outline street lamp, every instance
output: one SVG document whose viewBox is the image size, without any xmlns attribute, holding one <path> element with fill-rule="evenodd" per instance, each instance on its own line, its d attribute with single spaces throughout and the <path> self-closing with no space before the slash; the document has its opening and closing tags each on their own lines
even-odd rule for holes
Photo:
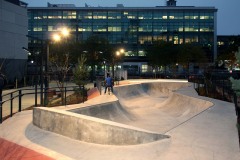
<svg viewBox="0 0 240 160">
<path fill-rule="evenodd" d="M 59 41 L 63 38 L 65 38 L 69 36 L 70 34 L 70 32 L 68 28 L 65 27 L 61 29 L 60 33 L 57 33 L 53 35 L 53 40 L 55 41 Z"/>
<path fill-rule="evenodd" d="M 119 58 L 121 56 L 121 54 L 123 54 L 125 52 L 124 49 L 122 49 L 122 48 L 116 51 L 116 59 Z M 119 75 L 120 75 L 120 71 L 118 71 L 118 73 L 117 73 L 118 75 L 117 76 L 118 76 L 117 80 L 118 79 L 119 82 Z M 116 70 L 118 70 L 118 68 L 119 66 L 118 66 L 118 61 L 117 62 Z M 118 82 L 118 83 L 120 83 Z M 114 76 L 113 76 L 114 77 Z"/>
<path fill-rule="evenodd" d="M 49 61 L 49 50 L 50 40 L 47 40 L 47 52 L 45 66 L 45 73 L 46 73 L 44 81 L 45 85 L 45 103 L 47 102 L 48 92 L 49 85 L 49 81 L 48 77 L 49 75 L 48 71 L 49 63 L 48 65 Z M 68 37 L 68 36 L 70 33 L 68 29 L 66 28 L 62 28 L 60 33 L 56 34 L 54 34 L 52 35 L 52 39 L 50 39 L 56 42 L 62 41 L 60 40 L 64 37 Z"/>
<path fill-rule="evenodd" d="M 45 40 L 35 37 L 27 35 L 25 35 L 29 38 L 41 41 L 42 47 L 43 49 L 44 47 L 44 43 L 43 43 L 44 41 L 46 45 L 46 49 L 45 66 L 45 73 L 44 82 L 45 88 L 45 92 L 44 96 L 45 102 L 46 104 L 48 93 L 49 84 L 48 75 L 49 75 L 48 71 L 49 64 L 48 66 L 49 60 L 49 49 L 50 41 L 52 40 L 56 41 L 60 41 L 62 37 L 66 37 L 69 36 L 70 33 L 68 29 L 66 28 L 62 28 L 60 34 L 54 34 L 52 37 L 52 38 Z M 41 87 L 41 104 L 42 106 L 43 96 L 43 62 L 42 64 L 43 58 L 43 53 L 42 51 L 41 58 L 41 71 L 40 75 Z"/>
</svg>

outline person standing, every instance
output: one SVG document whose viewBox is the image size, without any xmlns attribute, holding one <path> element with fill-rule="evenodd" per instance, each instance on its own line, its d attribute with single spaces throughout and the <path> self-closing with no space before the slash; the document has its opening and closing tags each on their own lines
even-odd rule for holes
<svg viewBox="0 0 240 160">
<path fill-rule="evenodd" d="M 1 73 L 0 74 L 0 104 L 2 101 L 2 91 L 4 87 L 7 83 L 7 80 L 5 75 Z"/>
<path fill-rule="evenodd" d="M 103 93 L 106 93 L 108 87 L 110 87 L 113 94 L 113 80 L 110 76 L 110 74 L 107 74 L 107 78 L 105 80 L 105 92 Z"/>
</svg>

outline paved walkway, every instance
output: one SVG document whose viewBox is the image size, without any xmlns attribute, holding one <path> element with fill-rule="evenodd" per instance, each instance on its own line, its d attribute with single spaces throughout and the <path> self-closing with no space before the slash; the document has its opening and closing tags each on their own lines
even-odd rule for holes
<svg viewBox="0 0 240 160">
<path fill-rule="evenodd" d="M 8 141 L 9 145 L 15 144 L 17 146 L 21 146 L 34 152 L 31 158 L 28 156 L 31 160 L 34 160 L 41 156 L 43 160 L 44 158 L 64 160 L 72 159 L 79 160 L 114 160 L 160 160 L 228 160 L 240 160 L 237 128 L 236 127 L 236 118 L 234 106 L 232 103 L 217 100 L 198 96 L 194 90 L 190 87 L 184 89 L 180 89 L 176 91 L 179 94 L 206 100 L 212 102 L 214 105 L 167 131 L 165 134 L 170 135 L 171 138 L 146 144 L 139 145 L 119 146 L 92 144 L 71 139 L 63 136 L 39 129 L 32 124 L 32 111 L 25 111 L 17 114 L 5 121 L 0 126 L 0 140 L 6 140 L 0 143 L 4 144 Z M 115 101 L 116 97 L 113 95 L 100 95 L 79 106 L 99 104 L 105 102 Z M 11 159 L 6 156 L 6 150 L 9 155 L 12 148 L 5 149 L 1 146 L 0 151 L 5 151 L 0 153 L 0 160 L 6 160 Z M 133 80 L 125 83 L 136 83 L 149 82 L 149 80 L 145 80 L 141 81 L 137 80 Z M 67 109 L 76 107 L 72 105 L 68 106 Z M 14 159 L 24 159 L 22 156 Z M 156 82 L 156 80 L 152 80 L 151 82 Z M 65 109 L 65 106 L 59 108 Z M 147 105 L 148 101 L 143 105 Z M 35 155 L 36 151 L 39 155 Z M 19 152 L 22 153 L 21 149 Z"/>
</svg>

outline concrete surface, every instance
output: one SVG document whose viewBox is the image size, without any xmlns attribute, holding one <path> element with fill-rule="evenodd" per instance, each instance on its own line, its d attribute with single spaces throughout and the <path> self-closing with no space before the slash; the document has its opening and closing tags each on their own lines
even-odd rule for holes
<svg viewBox="0 0 240 160">
<path fill-rule="evenodd" d="M 121 146 L 113 145 L 103 145 L 78 141 L 50 132 L 42 130 L 32 124 L 32 111 L 26 111 L 15 115 L 0 125 L 0 137 L 32 149 L 55 159 L 98 160 L 104 160 L 108 159 L 121 160 L 127 159 L 136 160 L 177 160 L 240 160 L 237 128 L 236 127 L 236 118 L 234 104 L 213 99 L 198 96 L 192 86 L 185 82 L 184 88 L 176 88 L 173 94 L 166 89 L 162 89 L 164 94 L 157 94 L 160 89 L 155 91 L 146 87 L 143 87 L 136 91 L 130 89 L 132 85 L 128 85 L 121 91 L 122 86 L 114 87 L 114 90 L 119 99 L 119 103 L 134 118 L 124 121 L 125 125 L 136 127 L 155 132 L 167 134 L 170 138 L 148 143 L 137 145 L 125 145 Z M 118 100 L 114 95 L 101 95 L 83 104 L 58 107 L 59 110 L 68 110 L 98 105 L 105 103 L 110 103 Z M 165 81 L 161 80 L 144 81 L 134 80 L 129 83 L 136 84 L 150 82 L 163 82 L 171 89 L 169 82 L 177 82 L 172 80 Z"/>
<path fill-rule="evenodd" d="M 163 135 L 156 133 L 149 132 L 149 131 L 130 126 L 125 125 L 92 117 L 74 113 L 72 112 L 50 108 L 38 107 L 39 108 L 34 108 L 33 113 L 33 124 L 38 127 L 42 129 L 56 133 L 78 140 L 86 142 L 101 144 L 116 145 L 133 145 L 147 143 L 155 141 L 166 138 L 169 138 L 169 136 Z"/>
</svg>

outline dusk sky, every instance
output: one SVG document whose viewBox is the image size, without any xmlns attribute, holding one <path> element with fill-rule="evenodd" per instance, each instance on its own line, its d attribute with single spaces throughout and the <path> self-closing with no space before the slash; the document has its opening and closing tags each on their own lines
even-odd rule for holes
<svg viewBox="0 0 240 160">
<path fill-rule="evenodd" d="M 240 0 L 177 0 L 177 6 L 207 6 L 214 7 L 218 9 L 217 20 L 217 34 L 220 35 L 240 35 L 240 8 L 239 10 L 240 4 Z M 37 6 L 41 7 L 45 7 L 47 6 L 47 2 L 54 4 L 75 4 L 77 8 L 78 7 L 84 7 L 86 2 L 89 6 L 91 6 L 95 7 L 99 6 L 106 7 L 115 7 L 117 3 L 118 4 L 122 4 L 126 7 L 148 7 L 161 6 L 165 5 L 165 0 L 21 0 L 29 4 L 29 7 L 35 7 Z"/>
</svg>

